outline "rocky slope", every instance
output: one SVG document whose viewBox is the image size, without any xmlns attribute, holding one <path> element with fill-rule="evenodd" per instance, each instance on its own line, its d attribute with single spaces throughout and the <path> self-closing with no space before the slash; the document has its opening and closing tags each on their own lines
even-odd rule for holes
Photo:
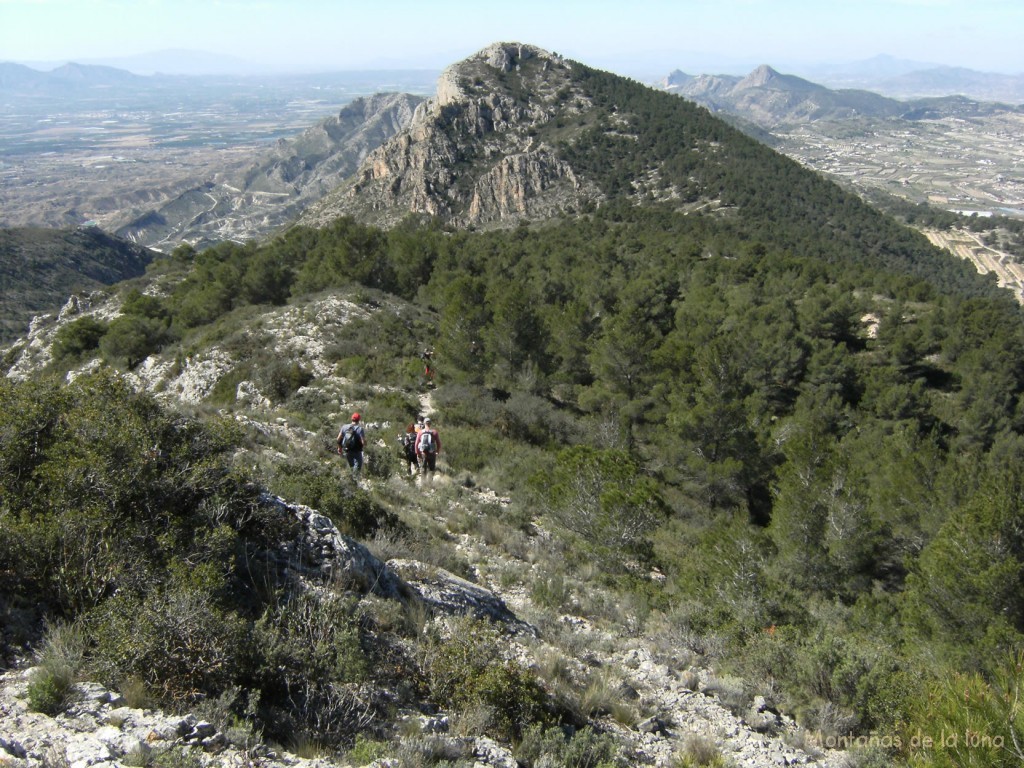
<svg viewBox="0 0 1024 768">
<path fill-rule="evenodd" d="M 355 99 L 335 116 L 319 123 L 292 140 L 282 140 L 262 158 L 243 171 L 209 179 L 135 216 L 117 229 L 117 234 L 132 241 L 167 250 L 184 241 L 197 246 L 229 240 L 241 241 L 259 238 L 290 222 L 308 205 L 334 188 L 360 165 L 371 151 L 409 124 L 421 98 L 407 94 L 378 94 L 371 97 Z"/>
<path fill-rule="evenodd" d="M 377 225 L 390 226 L 410 214 L 436 216 L 458 226 L 508 226 L 525 219 L 545 218 L 578 206 L 581 202 L 601 200 L 600 191 L 560 156 L 553 139 L 559 138 L 553 129 L 566 130 L 568 121 L 576 119 L 592 107 L 569 76 L 572 64 L 535 46 L 501 42 L 447 69 L 440 78 L 436 97 L 421 105 L 407 128 L 371 153 L 352 179 L 307 212 L 300 221 L 317 227 L 345 213 Z"/>
<path fill-rule="evenodd" d="M 53 717 L 29 710 L 26 694 L 34 669 L 23 666 L 0 674 L 0 761 L 10 768 L 38 768 L 56 765 L 78 768 L 150 764 L 159 759 L 175 765 L 260 765 L 266 768 L 327 768 L 354 764 L 345 759 L 301 758 L 277 746 L 264 744 L 243 728 L 220 727 L 192 712 L 172 714 L 131 706 L 121 694 L 91 683 L 77 684 L 70 707 Z M 582 653 L 575 665 L 613 669 L 617 684 L 651 715 L 629 728 L 605 716 L 594 723 L 614 735 L 635 765 L 674 766 L 680 753 L 696 739 L 707 740 L 736 768 L 789 765 L 843 766 L 847 757 L 841 753 L 819 749 L 810 738 L 760 696 L 739 716 L 724 707 L 712 672 L 661 658 L 644 642 L 611 635 L 584 618 L 566 615 L 558 619 L 565 631 L 574 634 Z M 436 567 L 405 560 L 380 561 L 363 546 L 339 533 L 329 519 L 308 508 L 269 498 L 282 514 L 298 519 L 301 533 L 297 541 L 281 543 L 288 563 L 300 563 L 292 577 L 316 592 L 340 577 L 366 600 L 417 602 L 429 608 L 435 622 L 442 626 L 456 617 L 470 615 L 503 624 L 509 632 L 508 655 L 532 666 L 550 647 L 542 632 L 516 614 L 531 610 L 521 588 L 503 596 L 489 580 L 474 584 Z M 407 708 L 400 715 L 407 731 L 422 734 L 407 740 L 430 740 L 429 751 L 461 756 L 457 765 L 505 768 L 519 765 L 510 749 L 483 735 L 455 734 L 450 726 L 455 713 Z M 489 566 L 489 548 L 481 540 L 463 535 L 461 545 Z M 378 768 L 403 764 L 391 758 L 373 761 Z M 484 495 L 480 503 L 502 504 L 508 501 Z M 302 557 L 290 557 L 298 549 Z"/>
</svg>

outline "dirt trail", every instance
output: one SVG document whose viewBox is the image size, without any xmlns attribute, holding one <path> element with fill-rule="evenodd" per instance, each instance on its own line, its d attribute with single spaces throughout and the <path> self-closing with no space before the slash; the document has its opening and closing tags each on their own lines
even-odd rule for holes
<svg viewBox="0 0 1024 768">
<path fill-rule="evenodd" d="M 427 390 L 419 395 L 420 409 L 420 414 L 424 416 L 430 416 L 434 413 L 433 400 L 432 396 L 433 394 L 432 390 Z"/>
</svg>

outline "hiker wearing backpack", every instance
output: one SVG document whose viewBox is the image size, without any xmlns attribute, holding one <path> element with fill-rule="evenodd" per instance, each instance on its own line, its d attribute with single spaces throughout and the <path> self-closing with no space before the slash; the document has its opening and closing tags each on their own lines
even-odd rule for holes
<svg viewBox="0 0 1024 768">
<path fill-rule="evenodd" d="M 431 421 L 428 416 L 424 421 L 424 426 L 417 439 L 416 450 L 421 473 L 425 475 L 428 471 L 433 474 L 436 469 L 436 458 L 441 448 L 441 444 L 437 430 L 431 426 Z"/>
<path fill-rule="evenodd" d="M 337 439 L 339 455 L 344 456 L 352 470 L 354 478 L 358 479 L 363 465 L 363 451 L 365 444 L 365 432 L 360 423 L 361 417 L 359 413 L 353 413 L 349 424 L 343 426 L 339 432 Z"/>
<path fill-rule="evenodd" d="M 404 433 L 399 435 L 398 439 L 400 443 L 403 460 L 406 462 L 408 474 L 413 476 L 417 474 L 418 470 L 418 459 L 416 451 L 416 444 L 419 433 L 418 429 L 421 425 L 417 423 L 409 425 Z"/>
</svg>

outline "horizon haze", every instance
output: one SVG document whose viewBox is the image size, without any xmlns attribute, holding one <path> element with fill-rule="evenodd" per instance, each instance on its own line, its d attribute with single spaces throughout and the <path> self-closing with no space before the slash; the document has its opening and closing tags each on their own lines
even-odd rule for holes
<svg viewBox="0 0 1024 768">
<path fill-rule="evenodd" d="M 589 64 L 633 77 L 658 77 L 677 69 L 694 73 L 742 74 L 763 63 L 795 72 L 821 71 L 884 56 L 935 66 L 962 67 L 988 73 L 1024 74 L 1024 51 L 1018 43 L 1024 30 L 1024 5 L 1010 0 L 869 0 L 865 2 L 824 4 L 809 0 L 682 0 L 639 0 L 633 3 L 569 0 L 557 4 L 523 0 L 511 15 L 507 9 L 455 0 L 427 4 L 403 0 L 374 5 L 323 0 L 147 0 L 0 0 L 0 59 L 47 70 L 68 62 L 117 66 L 141 74 L 264 74 L 376 69 L 440 69 L 498 41 L 529 43 Z"/>
</svg>

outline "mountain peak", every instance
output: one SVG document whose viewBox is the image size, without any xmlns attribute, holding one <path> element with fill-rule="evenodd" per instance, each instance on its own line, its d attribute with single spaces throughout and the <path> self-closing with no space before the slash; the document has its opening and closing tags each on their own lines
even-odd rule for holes
<svg viewBox="0 0 1024 768">
<path fill-rule="evenodd" d="M 510 72 L 522 62 L 537 57 L 553 58 L 552 54 L 538 47 L 526 44 L 511 42 L 498 42 L 484 48 L 475 56 L 485 59 L 488 65 L 502 72 Z"/>
<path fill-rule="evenodd" d="M 544 64 L 541 68 L 546 70 L 553 63 L 563 63 L 560 58 L 545 50 L 536 46 L 515 42 L 496 42 L 445 69 L 439 79 L 436 99 L 438 106 L 444 106 L 451 103 L 464 100 L 471 95 L 463 89 L 467 82 L 475 82 L 482 78 L 486 79 L 489 73 L 483 70 L 482 66 L 494 71 L 499 76 L 519 71 L 529 62 L 536 59 L 544 60 Z"/>
<path fill-rule="evenodd" d="M 592 106 L 573 77 L 569 61 L 536 46 L 513 42 L 497 42 L 446 68 L 439 78 L 436 96 L 420 107 L 406 130 L 370 154 L 357 175 L 304 217 L 307 223 L 322 224 L 339 215 L 352 215 L 386 227 L 413 213 L 475 226 L 510 226 L 523 219 L 546 218 L 585 199 L 592 202 L 600 196 L 595 188 L 578 178 L 570 164 L 561 158 L 555 144 L 579 129 L 579 114 Z"/>
<path fill-rule="evenodd" d="M 675 69 L 662 81 L 662 87 L 667 88 L 675 86 L 681 86 L 693 81 L 695 78 L 679 69 Z"/>
<path fill-rule="evenodd" d="M 747 77 L 740 81 L 737 87 L 762 87 L 779 78 L 781 74 L 765 63 L 753 70 Z"/>
</svg>

